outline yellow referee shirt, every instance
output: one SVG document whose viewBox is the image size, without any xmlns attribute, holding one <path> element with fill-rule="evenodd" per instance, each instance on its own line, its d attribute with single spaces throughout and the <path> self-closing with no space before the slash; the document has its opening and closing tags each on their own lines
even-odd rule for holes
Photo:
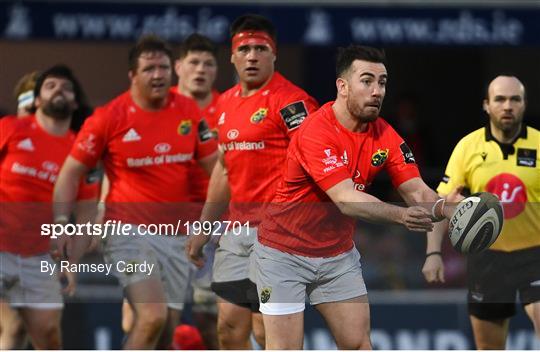
<svg viewBox="0 0 540 352">
<path fill-rule="evenodd" d="M 540 245 L 540 131 L 524 125 L 517 139 L 511 144 L 502 144 L 495 140 L 488 123 L 487 127 L 479 129 L 465 136 L 456 146 L 449 160 L 444 177 L 437 190 L 441 195 L 445 195 L 459 185 L 464 185 L 473 193 L 486 191 L 497 195 L 503 204 L 505 222 L 500 236 L 490 249 L 505 251 L 513 251 Z"/>
</svg>

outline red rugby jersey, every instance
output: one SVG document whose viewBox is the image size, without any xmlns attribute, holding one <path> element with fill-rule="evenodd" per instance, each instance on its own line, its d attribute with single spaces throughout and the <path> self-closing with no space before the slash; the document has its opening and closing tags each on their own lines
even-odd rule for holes
<svg viewBox="0 0 540 352">
<path fill-rule="evenodd" d="M 268 208 L 258 234 L 259 241 L 263 244 L 287 252 L 312 257 L 328 257 L 335 256 L 352 248 L 355 219 L 342 214 L 324 191 L 348 178 L 353 179 L 355 191 L 363 192 L 379 172 L 384 169 L 388 172 L 395 187 L 420 174 L 411 152 L 403 140 L 387 122 L 380 118 L 369 124 L 367 131 L 361 133 L 348 130 L 337 121 L 330 102 L 326 104 L 306 121 L 293 138 L 289 147 L 282 180 L 272 204 Z"/>
<path fill-rule="evenodd" d="M 190 213 L 184 208 L 191 201 L 189 181 L 189 173 L 193 160 L 201 159 L 215 152 L 217 147 L 205 120 L 200 118 L 200 110 L 192 99 L 170 92 L 166 106 L 162 110 L 155 112 L 146 111 L 135 105 L 129 91 L 124 93 L 103 107 L 96 109 L 95 114 L 86 120 L 71 151 L 73 157 L 90 167 L 94 166 L 98 160 L 103 159 L 106 173 L 110 181 L 110 190 L 106 199 L 107 209 L 105 217 L 132 223 L 176 223 L 176 220 L 192 220 L 198 216 Z"/>
<path fill-rule="evenodd" d="M 206 172 L 197 162 L 193 162 L 189 178 L 191 184 L 190 193 L 193 201 L 203 204 L 206 199 L 207 191 L 210 177 Z M 206 121 L 214 137 L 217 141 L 217 127 L 216 104 L 220 94 L 217 90 L 212 90 L 212 99 L 209 105 L 200 111 L 202 116 Z M 177 87 L 171 89 L 179 95 Z"/>
<path fill-rule="evenodd" d="M 61 167 L 70 150 L 75 139 L 75 135 L 71 130 L 64 136 L 51 135 L 40 126 L 33 115 L 20 120 L 14 116 L 0 118 L 0 250 L 26 256 L 35 255 L 48 251 L 49 236 L 40 236 L 41 225 L 53 222 L 52 206 L 51 204 L 54 185 Z M 93 180 L 86 177 L 81 182 L 78 196 L 78 200 L 96 198 L 98 193 L 97 178 Z"/>
<path fill-rule="evenodd" d="M 230 219 L 244 222 L 249 220 L 253 226 L 260 222 L 260 206 L 264 202 L 269 202 L 273 198 L 285 158 L 291 134 L 307 116 L 318 108 L 317 102 L 304 91 L 287 80 L 280 73 L 275 73 L 268 84 L 250 97 L 242 97 L 240 83 L 223 93 L 218 100 L 217 106 L 218 126 L 218 138 L 220 147 L 224 152 L 224 157 L 231 192 Z"/>
</svg>

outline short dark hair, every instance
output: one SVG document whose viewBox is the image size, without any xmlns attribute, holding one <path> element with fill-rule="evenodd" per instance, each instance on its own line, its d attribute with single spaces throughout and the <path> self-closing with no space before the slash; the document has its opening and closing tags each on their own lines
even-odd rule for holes
<svg viewBox="0 0 540 352">
<path fill-rule="evenodd" d="M 40 73 L 36 80 L 34 91 L 34 97 L 37 98 L 40 96 L 40 91 L 45 80 L 50 77 L 60 78 L 69 80 L 72 83 L 76 102 L 77 102 L 78 106 L 77 110 L 73 113 L 70 128 L 75 131 L 78 131 L 86 118 L 92 113 L 92 109 L 89 103 L 80 83 L 69 67 L 63 64 L 57 64 Z M 33 109 L 35 112 L 35 104 Z"/>
<path fill-rule="evenodd" d="M 156 35 L 152 34 L 148 34 L 140 37 L 136 44 L 130 49 L 128 58 L 129 70 L 132 71 L 136 71 L 138 67 L 138 60 L 142 53 L 149 52 L 162 52 L 168 56 L 172 65 L 173 59 L 173 55 L 172 51 L 167 42 L 162 39 Z"/>
<path fill-rule="evenodd" d="M 355 45 L 351 45 L 346 48 L 339 48 L 336 63 L 336 77 L 342 77 L 345 72 L 351 67 L 352 63 L 356 60 L 368 61 L 369 62 L 386 64 L 386 58 L 384 50 L 372 47 L 366 46 Z"/>
<path fill-rule="evenodd" d="M 180 46 L 178 58 L 181 59 L 187 56 L 190 51 L 195 51 L 210 52 L 217 60 L 217 47 L 214 42 L 207 37 L 198 33 L 193 33 L 184 40 Z"/>
<path fill-rule="evenodd" d="M 231 38 L 238 33 L 247 30 L 265 31 L 275 42 L 277 38 L 276 35 L 276 30 L 274 26 L 270 20 L 263 16 L 255 14 L 245 14 L 235 19 L 230 28 L 230 34 Z"/>
</svg>

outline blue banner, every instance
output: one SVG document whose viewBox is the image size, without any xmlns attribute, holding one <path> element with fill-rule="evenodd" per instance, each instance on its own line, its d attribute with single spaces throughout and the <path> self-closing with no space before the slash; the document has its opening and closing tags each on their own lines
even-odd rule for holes
<svg viewBox="0 0 540 352">
<path fill-rule="evenodd" d="M 410 7 L 325 6 L 312 7 L 303 5 L 230 5 L 149 3 L 63 2 L 8 1 L 0 3 L 0 38 L 8 40 L 87 40 L 132 41 L 144 33 L 154 33 L 176 43 L 195 31 L 206 35 L 219 43 L 228 42 L 228 27 L 237 16 L 246 13 L 258 13 L 269 17 L 277 26 L 279 43 L 306 45 L 343 45 L 353 42 L 371 45 L 466 46 L 540 46 L 540 7 L 514 9 L 510 8 Z"/>
</svg>

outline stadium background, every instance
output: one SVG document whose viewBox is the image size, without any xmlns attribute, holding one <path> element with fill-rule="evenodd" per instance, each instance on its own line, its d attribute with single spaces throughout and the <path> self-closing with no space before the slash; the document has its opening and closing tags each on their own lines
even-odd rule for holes
<svg viewBox="0 0 540 352">
<path fill-rule="evenodd" d="M 12 94 L 13 85 L 24 73 L 60 62 L 71 65 L 82 84 L 93 106 L 103 104 L 127 88 L 127 49 L 141 33 L 154 32 L 176 44 L 195 30 L 219 42 L 219 70 L 216 88 L 222 91 L 234 84 L 234 70 L 229 61 L 228 25 L 237 16 L 247 12 L 263 14 L 274 22 L 278 31 L 278 70 L 323 103 L 335 97 L 334 60 L 337 46 L 355 43 L 385 47 L 388 58 L 389 84 L 382 114 L 405 138 L 415 153 L 423 175 L 430 186 L 436 187 L 453 146 L 462 136 L 486 123 L 481 104 L 487 82 L 499 72 L 515 73 L 524 83 L 528 92 L 527 123 L 540 128 L 540 100 L 533 98 L 540 93 L 540 1 L 359 1 L 212 1 L 9 1 L 0 1 L 0 115 L 15 112 L 16 101 Z M 421 275 L 425 238 L 393 227 L 386 228 L 361 223 L 357 237 L 372 305 L 373 344 L 376 349 L 465 349 L 473 347 L 465 304 L 463 259 L 449 248 L 445 250 L 448 280 L 444 286 L 428 289 Z M 78 294 L 67 306 L 64 314 L 65 348 L 120 348 L 120 291 L 113 280 L 104 280 L 101 276 L 81 275 Z M 530 325 L 522 313 L 512 321 L 509 348 L 540 349 Z M 312 311 L 307 311 L 306 348 L 332 348 L 333 344 L 321 321 Z M 389 180 L 383 177 L 374 184 L 372 192 L 383 199 L 398 200 L 390 188 Z"/>
</svg>

